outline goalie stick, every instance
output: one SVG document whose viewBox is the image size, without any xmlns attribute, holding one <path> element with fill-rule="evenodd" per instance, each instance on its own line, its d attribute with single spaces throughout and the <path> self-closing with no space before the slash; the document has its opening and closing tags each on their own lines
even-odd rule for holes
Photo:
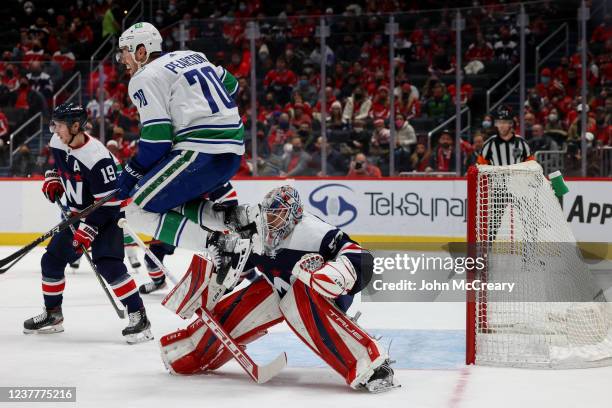
<svg viewBox="0 0 612 408">
<path fill-rule="evenodd" d="M 56 234 L 75 224 L 90 214 L 111 199 L 119 189 L 115 189 L 105 196 L 82 211 L 59 223 L 50 230 L 33 241 L 7 257 L 0 260 L 0 274 L 4 273 L 19 261 L 34 248 Z"/>
<path fill-rule="evenodd" d="M 96 277 L 103 289 L 107 297 L 111 303 L 115 311 L 120 319 L 125 319 L 126 315 L 124 309 L 119 307 L 115 299 L 111 294 L 108 289 L 90 255 L 86 248 L 82 245 L 83 256 L 85 256 L 93 271 Z M 69 211 L 63 206 L 59 200 L 55 200 L 62 213 L 63 219 L 68 219 L 69 215 Z M 68 226 L 74 235 L 75 229 L 73 225 Z"/>
<path fill-rule="evenodd" d="M 251 357 L 242 349 L 225 329 L 221 325 L 218 321 L 205 307 L 201 307 L 197 312 L 204 323 L 234 357 L 244 370 L 256 383 L 262 384 L 274 377 L 287 365 L 287 357 L 285 352 L 282 353 L 269 363 L 265 365 L 259 365 L 253 361 Z M 163 264 L 150 250 L 138 236 L 129 226 L 126 219 L 120 219 L 117 224 L 130 234 L 135 241 L 152 261 L 169 277 L 172 276 L 167 268 Z M 220 286 L 221 290 L 225 290 L 224 286 Z M 174 284 L 178 283 L 171 278 Z"/>
</svg>

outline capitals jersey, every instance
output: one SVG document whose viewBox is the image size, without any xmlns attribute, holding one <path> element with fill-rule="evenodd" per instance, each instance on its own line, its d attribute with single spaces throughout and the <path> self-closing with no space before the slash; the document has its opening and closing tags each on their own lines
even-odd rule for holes
<svg viewBox="0 0 612 408">
<path fill-rule="evenodd" d="M 291 273 L 294 266 L 305 254 L 318 253 L 327 261 L 336 259 L 340 255 L 346 256 L 353 265 L 357 273 L 357 280 L 348 295 L 353 295 L 369 282 L 372 272 L 372 256 L 341 230 L 323 221 L 311 213 L 304 211 L 302 220 L 296 225 L 290 236 L 281 243 L 277 254 L 274 258 L 264 255 L 251 254 L 245 270 L 255 267 L 260 271 L 282 296 L 287 292 L 294 280 Z"/>
<path fill-rule="evenodd" d="M 71 211 L 81 211 L 117 188 L 117 168 L 113 156 L 100 141 L 87 135 L 85 144 L 78 148 L 70 148 L 61 141 L 55 133 L 50 140 L 50 148 L 55 160 L 56 169 L 60 176 L 65 192 L 64 196 Z M 88 216 L 85 223 L 99 227 L 119 215 L 121 201 L 112 199 Z"/>
<path fill-rule="evenodd" d="M 136 160 L 141 166 L 148 169 L 170 150 L 188 150 L 212 154 L 233 153 L 241 156 L 244 152 L 244 127 L 233 98 L 238 88 L 237 80 L 227 71 L 210 63 L 203 53 L 186 50 L 168 53 L 145 65 L 134 74 L 129 83 L 129 94 L 139 113 L 142 126 L 139 148 Z"/>
</svg>

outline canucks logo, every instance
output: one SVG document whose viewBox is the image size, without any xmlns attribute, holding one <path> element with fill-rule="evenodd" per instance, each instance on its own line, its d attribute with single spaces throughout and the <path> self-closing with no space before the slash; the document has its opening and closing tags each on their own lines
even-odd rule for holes
<svg viewBox="0 0 612 408">
<path fill-rule="evenodd" d="M 348 225 L 356 219 L 357 215 L 357 208 L 348 201 L 352 197 L 354 193 L 352 189 L 342 184 L 325 184 L 312 191 L 309 197 L 309 204 L 320 212 L 324 220 L 339 228 Z"/>
</svg>

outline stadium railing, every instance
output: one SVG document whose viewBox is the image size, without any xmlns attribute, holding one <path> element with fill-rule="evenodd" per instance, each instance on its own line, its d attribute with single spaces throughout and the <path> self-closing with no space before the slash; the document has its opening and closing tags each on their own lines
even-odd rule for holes
<svg viewBox="0 0 612 408">
<path fill-rule="evenodd" d="M 567 153 L 566 149 L 562 150 L 545 150 L 535 152 L 535 159 L 540 163 L 543 168 L 545 174 L 549 174 L 555 171 L 559 170 L 563 171 L 565 164 L 565 157 Z"/>
</svg>

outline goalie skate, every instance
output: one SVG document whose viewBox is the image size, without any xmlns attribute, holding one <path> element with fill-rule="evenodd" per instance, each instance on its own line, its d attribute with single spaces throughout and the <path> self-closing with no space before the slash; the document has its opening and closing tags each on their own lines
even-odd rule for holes
<svg viewBox="0 0 612 408">
<path fill-rule="evenodd" d="M 394 372 L 390 365 L 392 361 L 386 360 L 382 365 L 375 369 L 372 375 L 365 384 L 362 385 L 363 389 L 364 389 L 371 393 L 380 393 L 385 392 L 391 390 L 395 388 L 399 388 L 402 386 L 396 383 L 395 385 L 393 380 Z"/>
<path fill-rule="evenodd" d="M 31 334 L 35 333 L 42 334 L 48 334 L 61 332 L 65 331 L 62 324 L 63 318 L 61 307 L 51 309 L 44 309 L 43 313 L 40 314 L 29 319 L 24 322 L 24 334 Z"/>
<path fill-rule="evenodd" d="M 151 325 L 146 314 L 146 310 L 143 308 L 135 312 L 129 314 L 129 325 L 122 331 L 122 335 L 125 337 L 127 344 L 135 344 L 148 341 L 153 340 L 153 336 L 150 329 Z"/>
</svg>

